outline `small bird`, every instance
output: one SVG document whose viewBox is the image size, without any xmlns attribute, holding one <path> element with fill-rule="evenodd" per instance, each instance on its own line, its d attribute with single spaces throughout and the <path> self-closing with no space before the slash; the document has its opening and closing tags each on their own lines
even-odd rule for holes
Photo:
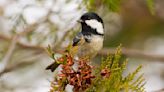
<svg viewBox="0 0 164 92">
<path fill-rule="evenodd" d="M 72 45 L 72 48 L 77 47 L 78 47 L 78 50 L 76 54 L 78 58 L 87 57 L 89 57 L 89 59 L 93 59 L 91 58 L 95 57 L 99 50 L 103 47 L 104 33 L 104 25 L 103 21 L 100 16 L 99 17 L 96 13 L 92 12 L 88 12 L 84 14 L 83 14 L 79 20 L 78 21 L 80 24 L 81 22 L 81 32 L 80 32 L 74 37 Z M 45 69 L 49 69 L 53 72 L 56 68 L 57 67 L 55 63 L 54 63 L 50 65 Z"/>
</svg>

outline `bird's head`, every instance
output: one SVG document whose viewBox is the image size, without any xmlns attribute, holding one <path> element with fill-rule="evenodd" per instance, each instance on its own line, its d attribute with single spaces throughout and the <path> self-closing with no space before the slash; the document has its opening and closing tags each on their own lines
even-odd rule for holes
<svg viewBox="0 0 164 92">
<path fill-rule="evenodd" d="M 82 26 L 82 32 L 87 33 L 95 34 L 96 36 L 96 34 L 99 35 L 104 35 L 104 26 L 103 21 L 100 16 L 99 17 L 96 13 L 92 12 L 88 12 L 84 14 L 83 14 L 80 19 L 80 20 L 77 21 L 80 22 Z"/>
</svg>

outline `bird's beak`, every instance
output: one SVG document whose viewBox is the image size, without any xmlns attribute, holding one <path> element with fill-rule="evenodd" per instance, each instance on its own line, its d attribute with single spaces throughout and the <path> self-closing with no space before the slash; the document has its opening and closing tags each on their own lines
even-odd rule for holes
<svg viewBox="0 0 164 92">
<path fill-rule="evenodd" d="M 79 23 L 82 23 L 84 21 L 80 19 L 76 21 Z"/>
</svg>

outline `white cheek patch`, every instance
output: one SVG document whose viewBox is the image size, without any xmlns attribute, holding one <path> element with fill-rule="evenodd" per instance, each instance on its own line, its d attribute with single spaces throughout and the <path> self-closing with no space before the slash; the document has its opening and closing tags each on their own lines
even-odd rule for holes
<svg viewBox="0 0 164 92">
<path fill-rule="evenodd" d="M 86 20 L 85 22 L 86 24 L 94 29 L 97 29 L 97 32 L 101 34 L 104 34 L 104 31 L 102 23 L 97 21 L 98 20 L 92 19 L 90 20 Z"/>
</svg>

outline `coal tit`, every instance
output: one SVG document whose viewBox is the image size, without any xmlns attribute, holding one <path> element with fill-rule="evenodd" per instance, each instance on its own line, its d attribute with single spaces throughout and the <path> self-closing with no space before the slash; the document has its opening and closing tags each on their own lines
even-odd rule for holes
<svg viewBox="0 0 164 92">
<path fill-rule="evenodd" d="M 78 33 L 73 40 L 73 46 L 78 46 L 78 51 L 77 56 L 81 58 L 82 57 L 86 57 L 86 56 L 90 58 L 93 58 L 97 53 L 103 46 L 104 34 L 104 26 L 103 21 L 97 14 L 92 12 L 88 12 L 88 13 L 83 14 L 80 19 L 81 20 L 77 20 L 81 23 L 82 30 L 81 28 L 81 32 Z"/>
<path fill-rule="evenodd" d="M 104 34 L 104 26 L 103 21 L 96 13 L 92 12 L 88 12 L 84 14 L 83 14 L 79 20 L 78 21 L 80 24 L 81 22 L 81 31 L 74 37 L 72 45 L 72 48 L 78 47 L 78 49 L 76 55 L 79 58 L 88 57 L 90 59 L 94 57 L 103 46 Z M 55 61 L 54 63 L 50 65 L 46 68 L 48 70 L 49 69 L 53 72 L 58 66 L 58 64 L 55 64 Z"/>
</svg>

